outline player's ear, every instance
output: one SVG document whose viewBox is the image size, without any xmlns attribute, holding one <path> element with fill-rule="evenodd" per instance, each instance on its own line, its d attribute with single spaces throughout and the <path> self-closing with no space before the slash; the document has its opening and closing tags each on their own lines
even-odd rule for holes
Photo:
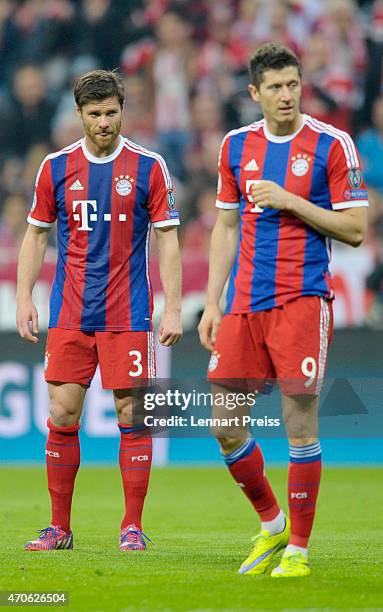
<svg viewBox="0 0 383 612">
<path fill-rule="evenodd" d="M 80 107 L 76 105 L 76 113 L 80 118 L 81 116 L 81 109 Z"/>
<path fill-rule="evenodd" d="M 255 85 L 251 84 L 248 85 L 248 90 L 250 94 L 250 95 L 254 102 L 259 102 L 259 94 L 258 90 Z"/>
</svg>

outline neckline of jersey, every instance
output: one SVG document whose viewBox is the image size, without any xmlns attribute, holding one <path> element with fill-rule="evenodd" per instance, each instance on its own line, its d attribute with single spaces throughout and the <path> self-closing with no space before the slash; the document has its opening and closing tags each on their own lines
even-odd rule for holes
<svg viewBox="0 0 383 612">
<path fill-rule="evenodd" d="M 85 138 L 81 139 L 81 144 L 83 152 L 87 160 L 93 163 L 99 164 L 103 164 L 108 163 L 115 160 L 122 150 L 124 145 L 124 138 L 120 135 L 120 141 L 116 149 L 108 156 L 100 158 L 93 155 L 87 148 L 85 142 Z"/>
<path fill-rule="evenodd" d="M 264 120 L 264 124 L 263 126 L 264 132 L 266 139 L 272 142 L 277 143 L 285 143 L 290 141 L 296 137 L 301 131 L 305 125 L 307 120 L 307 114 L 302 114 L 302 122 L 299 128 L 293 134 L 289 134 L 284 136 L 279 136 L 272 134 L 269 130 L 267 126 L 266 120 Z"/>
</svg>

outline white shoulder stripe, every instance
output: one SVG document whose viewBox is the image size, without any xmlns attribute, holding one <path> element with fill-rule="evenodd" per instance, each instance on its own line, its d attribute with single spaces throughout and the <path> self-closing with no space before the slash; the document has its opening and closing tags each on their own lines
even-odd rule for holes
<svg viewBox="0 0 383 612">
<path fill-rule="evenodd" d="M 61 155 L 67 154 L 74 151 L 76 149 L 80 147 L 82 143 L 82 140 L 79 140 L 56 152 L 47 155 L 45 159 L 52 159 L 57 157 Z"/>
<path fill-rule="evenodd" d="M 68 145 L 59 152 L 66 152 L 73 150 L 81 146 L 82 142 L 83 139 L 81 139 L 77 141 L 76 142 L 69 145 Z"/>
<path fill-rule="evenodd" d="M 129 150 L 155 159 L 159 162 L 164 178 L 165 184 L 167 189 L 172 189 L 172 181 L 167 167 L 164 158 L 160 155 L 143 147 L 132 142 L 127 139 L 124 139 L 124 146 Z"/>
<path fill-rule="evenodd" d="M 218 159 L 218 166 L 221 160 L 223 147 L 227 139 L 230 137 L 246 131 L 258 131 L 264 124 L 264 119 L 257 122 L 254 122 L 245 126 L 231 130 L 223 138 L 219 152 Z"/>
<path fill-rule="evenodd" d="M 260 120 L 251 124 L 250 129 L 252 131 L 257 131 L 264 126 L 265 122 L 265 120 L 263 119 L 261 120 Z"/>
<path fill-rule="evenodd" d="M 172 189 L 172 183 L 170 175 L 164 159 L 161 155 L 157 154 L 131 142 L 126 139 L 124 145 L 127 149 L 139 154 L 145 155 L 145 156 L 154 158 L 158 161 L 162 171 L 167 189 Z"/>
<path fill-rule="evenodd" d="M 337 128 L 314 119 L 313 121 L 320 126 L 322 125 L 329 129 L 334 135 L 338 135 L 346 144 L 349 147 L 352 159 L 353 167 L 358 167 L 359 165 L 358 155 L 357 154 L 355 145 L 353 140 L 351 136 L 346 132 Z"/>
<path fill-rule="evenodd" d="M 48 160 L 54 159 L 62 155 L 64 155 L 70 153 L 74 151 L 78 148 L 81 147 L 81 140 L 80 140 L 76 142 L 59 151 L 49 154 L 44 158 L 38 170 L 36 177 L 35 185 L 37 185 L 39 179 L 43 168 L 45 164 Z"/>
<path fill-rule="evenodd" d="M 345 155 L 347 163 L 347 167 L 350 169 L 359 167 L 359 162 L 354 142 L 353 141 L 349 134 L 330 125 L 317 120 L 312 117 L 307 117 L 307 125 L 316 132 L 321 133 L 325 133 L 337 139 L 342 145 Z"/>
<path fill-rule="evenodd" d="M 319 121 L 309 117 L 306 123 L 315 131 L 321 133 L 326 133 L 337 139 L 341 144 L 343 148 L 345 155 L 347 163 L 348 169 L 360 166 L 359 165 L 358 158 L 356 152 L 355 146 L 351 138 L 347 133 L 337 129 L 330 125 Z"/>
<path fill-rule="evenodd" d="M 227 138 L 243 132 L 250 131 L 256 131 L 260 129 L 264 124 L 264 119 L 261 120 L 256 122 L 252 123 L 242 127 L 234 129 L 230 131 L 224 136 L 223 141 L 224 142 L 225 142 Z"/>
</svg>

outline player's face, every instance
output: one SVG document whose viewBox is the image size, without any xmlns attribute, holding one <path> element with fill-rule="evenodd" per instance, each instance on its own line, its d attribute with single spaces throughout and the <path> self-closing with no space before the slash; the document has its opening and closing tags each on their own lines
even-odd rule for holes
<svg viewBox="0 0 383 612">
<path fill-rule="evenodd" d="M 96 101 L 83 105 L 82 109 L 76 109 L 82 120 L 86 139 L 86 143 L 91 153 L 97 156 L 105 156 L 111 154 L 118 145 L 118 138 L 121 128 L 122 110 L 117 97 L 113 97 L 100 101 Z"/>
<path fill-rule="evenodd" d="M 293 132 L 297 129 L 300 115 L 301 81 L 297 68 L 294 66 L 289 66 L 280 70 L 268 70 L 263 73 L 263 79 L 258 89 L 253 85 L 249 85 L 249 90 L 253 100 L 259 103 L 269 128 L 272 132 L 274 131 L 278 132 L 278 127 L 284 126 L 289 131 Z"/>
</svg>

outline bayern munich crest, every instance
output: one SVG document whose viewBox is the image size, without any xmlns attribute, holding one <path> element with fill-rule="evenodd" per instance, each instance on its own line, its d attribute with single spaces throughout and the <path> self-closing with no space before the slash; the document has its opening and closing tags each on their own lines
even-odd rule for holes
<svg viewBox="0 0 383 612">
<path fill-rule="evenodd" d="M 133 186 L 132 188 L 132 184 L 135 180 L 127 175 L 120 175 L 119 177 L 115 177 L 116 185 L 115 185 L 117 193 L 122 196 L 127 196 L 131 193 Z"/>
<path fill-rule="evenodd" d="M 292 157 L 292 163 L 291 170 L 294 175 L 300 177 L 306 175 L 310 168 L 311 157 L 305 154 L 299 154 Z"/>
</svg>

